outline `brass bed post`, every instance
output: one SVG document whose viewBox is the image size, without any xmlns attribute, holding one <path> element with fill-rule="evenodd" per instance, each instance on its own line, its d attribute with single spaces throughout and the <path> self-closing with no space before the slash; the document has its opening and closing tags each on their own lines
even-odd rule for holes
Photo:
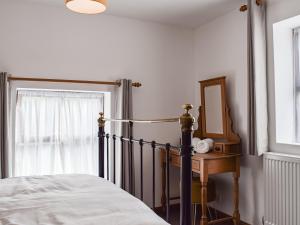
<svg viewBox="0 0 300 225">
<path fill-rule="evenodd" d="M 100 113 L 100 116 L 98 120 L 99 132 L 98 130 L 99 148 L 99 167 L 99 177 L 104 178 L 104 157 L 105 139 L 105 124 L 104 113 Z"/>
<path fill-rule="evenodd" d="M 191 225 L 191 204 L 192 206 L 191 197 L 192 171 L 191 159 L 192 155 L 192 147 L 191 143 L 192 137 L 193 124 L 195 120 L 193 116 L 189 112 L 194 106 L 187 104 L 183 106 L 186 111 L 180 118 L 181 130 L 182 134 L 181 159 L 181 164 L 182 164 L 180 172 L 181 180 L 180 185 L 181 183 L 181 188 L 180 192 L 181 196 L 180 203 L 180 225 Z"/>
</svg>

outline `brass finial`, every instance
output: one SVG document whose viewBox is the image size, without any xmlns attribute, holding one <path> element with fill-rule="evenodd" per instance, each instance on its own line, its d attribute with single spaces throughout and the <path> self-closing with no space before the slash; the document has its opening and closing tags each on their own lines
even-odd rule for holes
<svg viewBox="0 0 300 225">
<path fill-rule="evenodd" d="M 263 0 L 256 0 L 256 4 L 259 6 L 263 5 Z"/>
<path fill-rule="evenodd" d="M 134 87 L 138 87 L 137 88 L 142 86 L 143 85 L 139 82 L 136 82 L 132 83 L 133 88 Z"/>
<path fill-rule="evenodd" d="M 241 12 L 246 12 L 248 10 L 248 6 L 249 5 L 245 4 L 241 6 L 240 9 Z M 264 4 L 263 0 L 256 0 L 256 5 L 258 6 L 262 6 Z"/>
<path fill-rule="evenodd" d="M 102 112 L 98 114 L 100 115 L 100 116 L 98 120 L 98 126 L 100 127 L 104 127 L 105 125 L 104 113 Z"/>
<path fill-rule="evenodd" d="M 243 12 L 244 12 L 248 10 L 248 6 L 247 5 L 243 5 L 240 7 L 240 11 Z"/>
<path fill-rule="evenodd" d="M 180 121 L 182 132 L 191 132 L 193 129 L 193 125 L 195 121 L 195 118 L 188 112 L 194 107 L 190 104 L 187 104 L 183 105 L 183 107 L 185 111 L 185 113 L 180 117 Z"/>
<path fill-rule="evenodd" d="M 193 105 L 189 104 L 186 104 L 182 106 L 184 110 L 185 109 L 186 110 L 186 114 L 190 113 L 189 112 L 189 110 L 193 109 Z"/>
</svg>

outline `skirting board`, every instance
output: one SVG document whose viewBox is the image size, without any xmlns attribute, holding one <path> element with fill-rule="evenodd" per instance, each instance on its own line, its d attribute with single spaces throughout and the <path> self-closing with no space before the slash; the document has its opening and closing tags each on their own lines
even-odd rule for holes
<svg viewBox="0 0 300 225">
<path fill-rule="evenodd" d="M 170 205 L 170 217 L 172 217 L 172 211 L 178 213 L 180 212 L 180 204 L 174 204 Z M 216 211 L 217 213 L 219 218 L 225 218 L 230 216 L 226 214 L 225 213 L 210 207 L 210 208 L 212 211 Z M 164 207 L 156 207 L 154 211 L 159 215 L 163 217 L 164 217 L 165 213 L 164 209 L 162 208 Z M 222 225 L 233 225 L 233 222 L 228 222 L 226 223 L 222 223 Z M 251 224 L 246 223 L 242 221 L 241 220 L 240 225 L 249 225 Z"/>
</svg>

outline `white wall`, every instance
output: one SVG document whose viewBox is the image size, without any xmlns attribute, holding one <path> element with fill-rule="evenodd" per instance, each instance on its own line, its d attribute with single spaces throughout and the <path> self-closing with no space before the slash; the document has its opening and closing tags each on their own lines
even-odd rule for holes
<svg viewBox="0 0 300 225">
<path fill-rule="evenodd" d="M 269 133 L 270 147 L 270 151 L 287 153 L 296 154 L 300 154 L 300 148 L 299 146 L 283 144 L 276 143 L 276 124 L 275 101 L 275 90 L 274 67 L 274 62 L 273 39 L 273 24 L 278 22 L 295 16 L 300 15 L 300 1 L 296 0 L 286 0 L 284 1 L 278 1 L 273 4 L 269 5 L 267 13 L 267 17 L 268 51 L 268 89 L 269 100 L 268 98 L 269 104 Z"/>
<path fill-rule="evenodd" d="M 246 13 L 242 13 L 236 10 L 198 28 L 195 35 L 195 67 L 196 75 L 194 84 L 198 86 L 195 87 L 195 106 L 200 104 L 199 86 L 197 81 L 218 76 L 227 76 L 227 95 L 235 130 L 241 137 L 243 145 L 243 151 L 245 154 L 246 141 L 248 139 L 247 132 L 247 112 L 248 114 L 247 77 L 247 20 Z M 256 225 L 261 224 L 261 219 L 263 215 L 264 199 L 262 173 L 262 159 L 257 157 L 247 156 L 246 153 L 242 158 L 241 166 L 240 189 L 240 211 L 242 220 L 251 224 Z M 216 176 L 218 197 L 218 202 L 213 206 L 229 214 L 233 213 L 232 194 L 232 176 L 229 174 Z"/>
<path fill-rule="evenodd" d="M 180 105 L 187 102 L 193 102 L 197 107 L 200 103 L 199 96 L 199 86 L 197 81 L 220 75 L 225 75 L 229 78 L 227 82 L 228 99 L 235 128 L 241 137 L 245 148 L 247 137 L 247 59 L 246 51 L 247 45 L 246 34 L 247 22 L 245 13 L 241 13 L 237 10 L 216 19 L 200 27 L 195 31 L 147 22 L 115 17 L 106 15 L 88 16 L 75 14 L 65 9 L 39 4 L 30 4 L 20 0 L 0 0 L 0 71 L 7 71 L 15 75 L 71 79 L 112 80 L 123 78 L 129 78 L 143 83 L 143 87 L 139 89 L 134 89 L 134 107 L 135 117 L 141 118 L 177 116 L 181 112 Z M 242 220 L 255 225 L 261 224 L 264 202 L 262 167 L 262 159 L 245 155 L 242 160 L 242 167 L 240 183 L 240 207 Z M 268 70 L 270 125 L 270 150 L 280 152 L 284 151 L 294 153 L 299 153 L 299 147 L 275 144 L 275 117 L 274 86 L 272 24 L 286 18 L 300 14 L 300 2 L 296 0 L 278 1 L 268 7 Z M 215 206 L 226 213 L 232 213 L 232 196 L 231 175 L 223 175 L 218 177 L 218 202 Z M 137 134 L 151 138 L 160 135 L 160 141 L 178 142 L 179 134 L 177 125 L 165 125 L 157 127 L 152 125 L 150 130 L 143 127 L 137 127 Z M 151 180 L 147 178 L 145 185 L 150 193 Z M 147 165 L 146 173 L 151 174 L 151 165 Z M 176 192 L 178 186 L 175 182 L 173 186 Z M 156 202 L 160 202 L 158 193 Z"/>
<path fill-rule="evenodd" d="M 104 14 L 93 16 L 75 14 L 64 8 L 39 4 L 32 4 L 22 0 L 1 0 L 0 5 L 0 71 L 6 71 L 17 76 L 31 76 L 51 78 L 95 80 L 106 80 L 111 81 L 121 78 L 129 78 L 142 83 L 143 87 L 134 90 L 134 118 L 154 118 L 179 116 L 183 111 L 180 105 L 193 101 L 193 91 L 191 87 L 193 80 L 193 31 L 152 23 L 110 16 Z M 141 126 L 136 127 L 137 138 L 146 137 L 150 140 L 154 138 L 159 141 L 169 141 L 173 143 L 179 143 L 179 124 L 172 125 L 153 125 L 148 129 Z M 145 177 L 151 177 L 152 165 L 150 160 L 145 160 Z M 151 179 L 145 179 L 145 193 L 151 193 L 151 185 Z M 157 159 L 157 172 L 160 176 L 159 162 Z M 157 175 L 157 187 L 160 191 L 159 177 Z M 157 203 L 160 203 L 160 195 L 158 190 Z M 151 194 L 146 198 L 150 202 Z M 93 85 L 88 88 L 94 89 Z"/>
<path fill-rule="evenodd" d="M 247 54 L 247 39 L 246 35 L 247 23 L 246 13 L 242 14 L 237 10 L 215 20 L 200 27 L 196 30 L 195 41 L 195 64 L 196 78 L 194 84 L 201 79 L 205 79 L 219 75 L 226 75 L 228 78 L 228 87 L 229 105 L 231 108 L 231 113 L 236 130 L 241 136 L 245 152 L 246 140 L 248 139 L 247 132 Z M 295 16 L 300 15 L 300 2 L 297 0 L 287 0 L 283 1 L 270 1 L 267 13 L 268 69 L 269 128 L 270 146 L 270 151 L 289 153 L 300 154 L 300 150 L 299 146 L 286 145 L 276 143 L 275 99 L 274 67 L 273 48 L 273 24 L 282 20 Z M 242 220 L 254 225 L 261 224 L 261 219 L 264 214 L 264 199 L 262 162 L 261 158 L 244 155 L 242 162 L 240 188 L 240 207 Z M 218 190 L 219 194 L 219 201 L 215 206 L 221 210 L 231 214 L 232 208 L 230 204 L 231 196 L 231 177 L 226 175 L 218 178 L 217 186 L 223 188 Z M 197 84 L 195 91 L 196 106 L 199 101 L 199 88 Z"/>
</svg>

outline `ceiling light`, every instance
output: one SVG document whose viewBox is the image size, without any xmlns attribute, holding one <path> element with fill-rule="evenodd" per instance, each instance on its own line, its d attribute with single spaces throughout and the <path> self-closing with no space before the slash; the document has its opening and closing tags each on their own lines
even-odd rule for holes
<svg viewBox="0 0 300 225">
<path fill-rule="evenodd" d="M 95 14 L 104 12 L 106 9 L 107 4 L 107 0 L 65 0 L 66 7 L 73 11 L 78 13 L 89 14 Z"/>
</svg>

